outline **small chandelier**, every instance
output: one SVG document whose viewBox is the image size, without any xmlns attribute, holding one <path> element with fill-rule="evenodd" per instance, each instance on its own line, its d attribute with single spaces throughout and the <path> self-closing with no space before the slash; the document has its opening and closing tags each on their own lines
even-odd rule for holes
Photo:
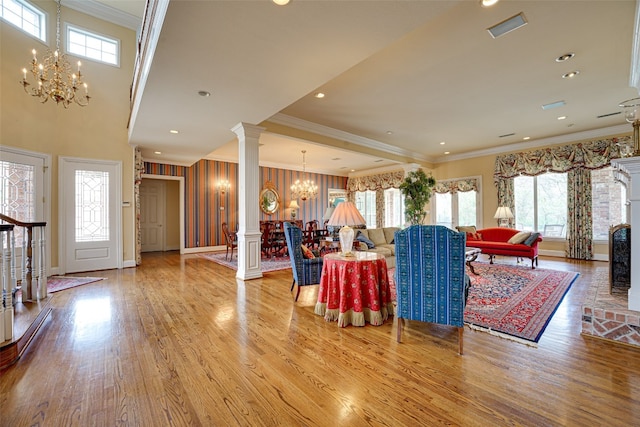
<svg viewBox="0 0 640 427">
<path fill-rule="evenodd" d="M 300 199 L 305 202 L 308 199 L 315 199 L 317 195 L 318 188 L 313 181 L 309 180 L 304 180 L 302 183 L 300 180 L 296 180 L 294 184 L 291 187 L 291 199 Z M 306 150 L 302 150 L 303 158 L 303 179 L 305 174 L 306 168 L 305 156 Z"/>
<path fill-rule="evenodd" d="M 40 98 L 42 104 L 51 99 L 66 108 L 73 102 L 83 107 L 88 105 L 90 99 L 87 84 L 82 81 L 82 75 L 80 70 L 81 62 L 77 61 L 77 74 L 71 73 L 71 67 L 65 55 L 60 52 L 60 28 L 61 0 L 57 0 L 56 50 L 52 52 L 48 50 L 42 62 L 38 63 L 35 49 L 32 50 L 33 58 L 31 62 L 31 72 L 37 85 L 29 90 L 30 84 L 27 80 L 27 68 L 23 68 L 23 77 L 20 83 L 28 94 Z M 84 89 L 83 95 L 77 92 L 82 85 Z"/>
</svg>

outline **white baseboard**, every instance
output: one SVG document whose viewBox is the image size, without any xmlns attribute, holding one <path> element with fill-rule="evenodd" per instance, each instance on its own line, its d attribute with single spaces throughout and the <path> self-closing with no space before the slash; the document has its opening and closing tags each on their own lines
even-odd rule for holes
<svg viewBox="0 0 640 427">
<path fill-rule="evenodd" d="M 137 265 L 136 261 L 134 260 L 125 260 L 123 263 L 123 268 L 127 268 L 136 267 Z"/>
</svg>

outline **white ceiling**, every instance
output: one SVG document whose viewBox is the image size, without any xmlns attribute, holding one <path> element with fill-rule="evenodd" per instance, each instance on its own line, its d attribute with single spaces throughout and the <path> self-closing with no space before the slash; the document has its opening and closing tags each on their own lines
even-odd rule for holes
<svg viewBox="0 0 640 427">
<path fill-rule="evenodd" d="M 341 131 L 349 151 L 361 145 L 378 148 L 377 156 L 348 153 L 339 147 L 328 148 L 268 133 L 261 138 L 260 164 L 278 167 L 301 168 L 302 148 L 307 150 L 307 170 L 345 175 L 352 169 L 360 170 L 395 163 L 400 152 L 406 161 L 440 161 L 522 143 L 524 137 L 531 137 L 526 146 L 533 146 L 554 137 L 575 133 L 625 131 L 624 119 L 617 106 L 621 101 L 639 96 L 629 83 L 636 8 L 636 1 L 528 1 L 502 0 L 494 8 L 482 8 L 477 1 L 350 1 L 294 0 L 282 8 L 269 1 L 170 1 L 136 119 L 130 131 L 131 143 L 141 146 L 145 160 L 190 164 L 203 157 L 234 161 L 236 148 L 231 128 L 240 122 L 258 124 L 275 116 L 278 122 L 298 123 L 307 130 Z M 485 29 L 522 11 L 528 24 L 494 40 Z M 563 107 L 543 111 L 542 104 L 565 100 Z M 561 64 L 555 58 L 571 51 L 576 56 Z M 562 79 L 562 74 L 576 70 L 580 72 L 574 79 Z M 312 96 L 318 89 L 327 95 L 322 100 Z M 208 98 L 198 96 L 199 89 L 212 92 Z M 177 136 L 169 133 L 170 128 L 181 131 Z M 144 3 L 112 1 L 117 8 L 119 3 Z"/>
</svg>

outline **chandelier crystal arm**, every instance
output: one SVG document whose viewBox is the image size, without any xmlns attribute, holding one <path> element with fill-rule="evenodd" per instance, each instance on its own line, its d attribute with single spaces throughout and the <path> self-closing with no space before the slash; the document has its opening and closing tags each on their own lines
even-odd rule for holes
<svg viewBox="0 0 640 427">
<path fill-rule="evenodd" d="M 291 187 L 291 199 L 300 199 L 303 201 L 310 199 L 315 199 L 317 195 L 318 186 L 312 181 L 308 179 L 304 179 L 306 171 L 306 157 L 305 159 L 306 150 L 302 150 L 303 158 L 303 182 L 298 178 Z"/>
</svg>

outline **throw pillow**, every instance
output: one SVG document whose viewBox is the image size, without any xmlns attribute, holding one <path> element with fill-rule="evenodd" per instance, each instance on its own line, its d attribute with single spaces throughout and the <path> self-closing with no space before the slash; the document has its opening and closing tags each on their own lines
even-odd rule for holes
<svg viewBox="0 0 640 427">
<path fill-rule="evenodd" d="M 368 249 L 371 249 L 375 247 L 375 246 L 374 242 L 369 239 L 360 232 L 358 232 L 358 233 L 355 240 L 361 242 L 365 243 Z"/>
<path fill-rule="evenodd" d="M 477 231 L 475 226 L 457 226 L 456 228 L 458 232 L 475 233 Z"/>
<path fill-rule="evenodd" d="M 473 240 L 478 241 L 483 240 L 482 237 L 482 235 L 483 234 L 475 232 L 477 233 L 466 232 L 467 240 Z"/>
<path fill-rule="evenodd" d="M 315 256 L 311 250 L 307 247 L 305 245 L 301 245 L 301 249 L 303 254 L 303 257 L 307 259 L 314 259 L 315 257 Z"/>
<path fill-rule="evenodd" d="M 531 232 L 520 231 L 513 236 L 508 240 L 508 243 L 515 244 L 522 244 L 531 234 Z"/>
<path fill-rule="evenodd" d="M 536 240 L 537 240 L 540 235 L 541 234 L 537 232 L 533 232 L 524 242 L 524 244 L 528 246 L 532 246 Z"/>
</svg>

